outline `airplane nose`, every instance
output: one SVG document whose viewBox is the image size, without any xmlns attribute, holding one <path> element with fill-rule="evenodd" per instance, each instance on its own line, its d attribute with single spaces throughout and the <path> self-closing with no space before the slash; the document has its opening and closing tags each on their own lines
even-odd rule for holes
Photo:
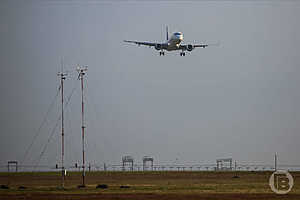
<svg viewBox="0 0 300 200">
<path fill-rule="evenodd" d="M 177 37 L 179 38 L 178 39 L 181 41 L 183 40 L 183 36 L 181 35 Z"/>
<path fill-rule="evenodd" d="M 182 41 L 183 39 L 183 35 L 181 34 L 179 35 L 177 35 L 177 39 Z"/>
<path fill-rule="evenodd" d="M 174 35 L 172 36 L 174 40 L 181 41 L 183 40 L 183 35 L 180 33 L 174 33 L 176 34 L 172 34 Z"/>
</svg>

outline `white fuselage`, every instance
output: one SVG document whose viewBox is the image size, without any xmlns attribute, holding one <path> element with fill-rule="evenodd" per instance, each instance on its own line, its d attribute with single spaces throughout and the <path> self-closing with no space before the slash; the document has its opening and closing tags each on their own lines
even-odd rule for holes
<svg viewBox="0 0 300 200">
<path fill-rule="evenodd" d="M 166 49 L 167 51 L 178 50 L 179 48 L 179 46 L 183 39 L 183 34 L 180 32 L 176 32 L 174 33 L 173 33 L 169 40 L 167 42 L 168 44 Z"/>
</svg>

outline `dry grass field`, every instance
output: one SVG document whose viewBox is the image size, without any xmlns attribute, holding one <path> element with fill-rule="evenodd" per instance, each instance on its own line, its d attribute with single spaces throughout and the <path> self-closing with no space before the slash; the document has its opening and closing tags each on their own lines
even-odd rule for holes
<svg viewBox="0 0 300 200">
<path fill-rule="evenodd" d="M 114 199 L 140 199 L 180 200 L 187 199 L 224 200 L 271 200 L 275 199 L 286 200 L 300 200 L 300 172 L 293 172 L 291 173 L 294 178 L 294 186 L 291 192 L 285 195 L 278 195 L 272 192 L 268 184 L 269 177 L 273 172 L 191 172 L 187 171 L 185 172 L 91 172 L 86 174 L 86 181 L 87 187 L 79 189 L 76 187 L 81 184 L 81 174 L 77 172 L 68 173 L 66 179 L 65 190 L 58 187 L 61 183 L 60 173 L 53 172 L 21 173 L 0 173 L 0 185 L 7 185 L 10 189 L 0 189 L 0 199 L 87 199 L 91 200 L 98 199 L 103 199 L 107 200 Z M 108 189 L 96 189 L 97 184 L 104 184 L 108 185 Z M 120 188 L 120 186 L 130 186 L 126 188 Z M 236 174 L 239 178 L 233 178 Z M 19 186 L 25 186 L 21 190 Z"/>
</svg>

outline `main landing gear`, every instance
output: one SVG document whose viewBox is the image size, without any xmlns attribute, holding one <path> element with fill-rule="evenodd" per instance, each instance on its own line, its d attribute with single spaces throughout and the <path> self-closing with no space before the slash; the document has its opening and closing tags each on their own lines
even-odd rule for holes
<svg viewBox="0 0 300 200">
<path fill-rule="evenodd" d="M 180 52 L 180 56 L 185 56 L 185 52 Z"/>
<path fill-rule="evenodd" d="M 159 52 L 160 56 L 164 55 L 163 56 L 166 54 L 162 51 Z"/>
</svg>

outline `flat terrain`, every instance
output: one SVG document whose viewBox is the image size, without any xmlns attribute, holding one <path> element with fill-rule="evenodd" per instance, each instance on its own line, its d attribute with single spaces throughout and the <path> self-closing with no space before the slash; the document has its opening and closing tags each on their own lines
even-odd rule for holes
<svg viewBox="0 0 300 200">
<path fill-rule="evenodd" d="M 52 172 L 24 173 L 0 173 L 0 185 L 7 185 L 10 189 L 0 189 L 0 199 L 87 199 L 91 200 L 98 199 L 103 199 L 107 200 L 114 199 L 150 199 L 175 200 L 190 199 L 221 200 L 253 200 L 272 200 L 276 199 L 285 200 L 300 200 L 300 172 L 293 172 L 291 173 L 294 178 L 294 186 L 291 192 L 286 195 L 278 195 L 272 192 L 269 186 L 268 182 L 271 172 L 193 172 L 185 171 L 187 172 L 91 172 L 86 174 L 86 188 L 77 189 L 77 186 L 81 184 L 81 174 L 77 172 L 68 173 L 66 179 L 65 190 L 58 187 L 61 183 L 60 173 Z M 108 189 L 96 189 L 97 184 L 104 184 L 108 185 Z M 126 188 L 120 188 L 120 186 L 130 186 Z M 20 190 L 19 186 L 26 187 Z M 239 178 L 233 178 L 236 174 Z"/>
</svg>

